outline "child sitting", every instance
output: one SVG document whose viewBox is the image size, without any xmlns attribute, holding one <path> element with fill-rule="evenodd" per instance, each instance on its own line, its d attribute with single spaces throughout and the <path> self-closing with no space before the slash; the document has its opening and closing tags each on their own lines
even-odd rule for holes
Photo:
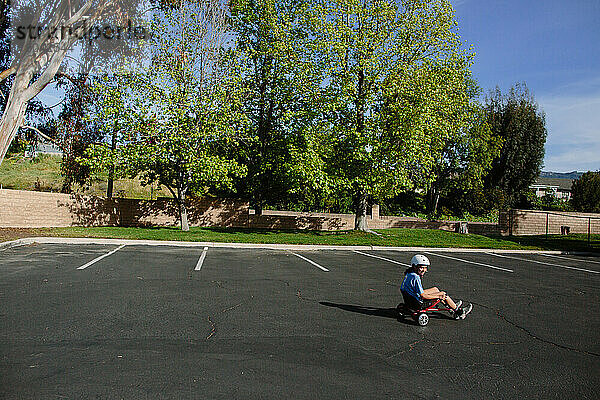
<svg viewBox="0 0 600 400">
<path fill-rule="evenodd" d="M 427 257 L 417 254 L 411 260 L 411 267 L 406 270 L 404 279 L 401 286 L 401 291 L 405 300 L 406 306 L 413 309 L 421 309 L 427 307 L 431 300 L 440 299 L 452 309 L 452 316 L 456 319 L 463 319 L 471 312 L 473 307 L 470 303 L 462 308 L 462 301 L 454 302 L 444 291 L 440 291 L 436 286 L 428 289 L 423 289 L 421 279 L 428 270 L 430 263 Z"/>
</svg>

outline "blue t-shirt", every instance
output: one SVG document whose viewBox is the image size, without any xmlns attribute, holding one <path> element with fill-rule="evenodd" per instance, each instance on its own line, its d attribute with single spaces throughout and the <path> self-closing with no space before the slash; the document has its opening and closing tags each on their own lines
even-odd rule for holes
<svg viewBox="0 0 600 400">
<path fill-rule="evenodd" d="M 414 272 L 406 274 L 401 286 L 401 291 L 405 292 L 417 299 L 417 300 L 421 301 L 421 294 L 423 293 L 423 289 L 420 276 Z"/>
</svg>

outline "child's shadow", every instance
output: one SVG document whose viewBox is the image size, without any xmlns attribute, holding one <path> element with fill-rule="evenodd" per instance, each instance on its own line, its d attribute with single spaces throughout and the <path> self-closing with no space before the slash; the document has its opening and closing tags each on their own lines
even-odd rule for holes
<svg viewBox="0 0 600 400">
<path fill-rule="evenodd" d="M 395 319 L 405 324 L 414 325 L 417 323 L 411 318 L 400 316 L 397 308 L 380 308 L 364 306 L 343 304 L 339 304 L 322 301 L 319 304 L 330 307 L 338 308 L 343 310 L 362 314 L 382 317 Z M 451 317 L 444 314 L 434 312 L 428 314 L 431 318 L 452 319 Z"/>
</svg>

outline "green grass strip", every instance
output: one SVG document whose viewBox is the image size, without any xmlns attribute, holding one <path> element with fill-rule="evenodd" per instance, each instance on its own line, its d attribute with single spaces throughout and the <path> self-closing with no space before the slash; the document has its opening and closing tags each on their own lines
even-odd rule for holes
<svg viewBox="0 0 600 400">
<path fill-rule="evenodd" d="M 388 229 L 376 230 L 380 235 L 354 231 L 325 232 L 321 231 L 300 231 L 218 228 L 191 228 L 188 233 L 174 227 L 143 228 L 139 227 L 70 227 L 66 228 L 42 228 L 28 229 L 0 228 L 0 241 L 4 241 L 36 236 L 104 238 L 206 242 L 282 244 L 387 246 L 400 247 L 474 248 L 503 249 L 559 250 L 570 251 L 600 251 L 600 235 L 592 235 L 589 247 L 586 235 L 573 234 L 567 236 L 551 235 L 547 240 L 545 236 L 494 237 L 471 234 L 461 234 L 439 230 L 405 229 Z"/>
</svg>

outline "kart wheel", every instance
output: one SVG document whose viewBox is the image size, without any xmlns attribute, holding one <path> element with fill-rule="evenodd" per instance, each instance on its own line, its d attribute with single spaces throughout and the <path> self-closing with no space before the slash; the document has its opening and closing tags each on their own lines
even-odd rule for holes
<svg viewBox="0 0 600 400">
<path fill-rule="evenodd" d="M 406 312 L 406 310 L 404 304 L 403 305 L 402 303 L 397 306 L 396 310 L 399 317 L 404 317 Z"/>
<path fill-rule="evenodd" d="M 428 324 L 429 320 L 429 318 L 427 314 L 423 313 L 418 316 L 418 320 L 417 321 L 420 326 L 425 326 Z"/>
</svg>

